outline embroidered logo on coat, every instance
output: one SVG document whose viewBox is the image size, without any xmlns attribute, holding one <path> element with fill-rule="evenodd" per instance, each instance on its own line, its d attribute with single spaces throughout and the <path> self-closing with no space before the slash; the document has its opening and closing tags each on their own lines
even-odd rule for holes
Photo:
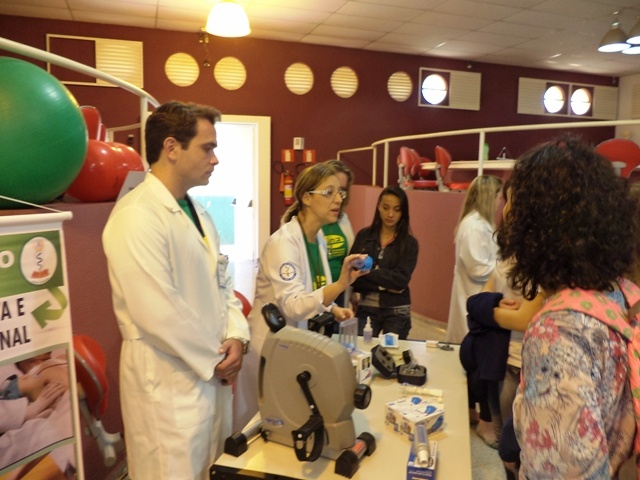
<svg viewBox="0 0 640 480">
<path fill-rule="evenodd" d="M 285 262 L 287 263 L 283 263 L 280 267 L 279 272 L 281 278 L 286 281 L 290 281 L 294 279 L 297 275 L 297 273 L 295 267 L 291 263 Z"/>
</svg>

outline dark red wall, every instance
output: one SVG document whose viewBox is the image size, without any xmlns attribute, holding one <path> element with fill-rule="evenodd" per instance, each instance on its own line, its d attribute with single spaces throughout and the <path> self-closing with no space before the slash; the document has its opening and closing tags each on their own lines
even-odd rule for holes
<svg viewBox="0 0 640 480">
<path fill-rule="evenodd" d="M 161 102 L 175 99 L 210 104 L 229 114 L 270 116 L 272 120 L 272 230 L 276 230 L 284 207 L 279 189 L 279 161 L 281 148 L 292 148 L 293 137 L 305 137 L 305 147 L 316 149 L 318 161 L 334 157 L 339 149 L 365 146 L 387 137 L 470 128 L 567 121 L 554 117 L 516 114 L 518 80 L 520 76 L 599 85 L 613 85 L 610 77 L 486 64 L 473 62 L 471 71 L 482 73 L 481 111 L 417 107 L 417 81 L 420 67 L 466 70 L 468 62 L 446 59 L 244 38 L 228 39 L 210 36 L 208 46 L 210 65 L 227 56 L 235 56 L 244 63 L 248 78 L 243 87 L 234 91 L 225 90 L 216 83 L 212 69 L 202 67 L 199 79 L 190 88 L 172 85 L 164 73 L 164 64 L 169 56 L 178 52 L 190 53 L 198 62 L 206 59 L 203 45 L 198 42 L 198 33 L 181 32 L 6 16 L 0 15 L 0 29 L 3 37 L 45 50 L 46 33 L 142 41 L 144 46 L 144 89 Z M 139 122 L 138 98 L 115 88 L 71 85 L 70 89 L 81 105 L 95 105 L 100 111 L 105 125 L 109 127 Z M 547 130 L 487 135 L 491 148 L 490 157 L 495 157 L 505 145 L 513 157 L 551 135 Z M 284 83 L 284 71 L 294 62 L 304 62 L 312 69 L 315 79 L 314 87 L 308 94 L 300 96 L 290 93 Z M 349 100 L 337 97 L 330 88 L 330 76 L 340 66 L 350 66 L 358 75 L 359 89 Z M 414 81 L 414 93 L 409 99 L 400 103 L 392 99 L 386 92 L 388 77 L 398 71 L 406 71 Z M 449 140 L 446 144 L 455 159 L 476 159 L 478 136 L 470 135 Z M 358 183 L 370 184 L 371 154 L 350 154 L 344 158 L 355 169 Z M 613 136 L 614 128 L 589 129 L 588 135 L 595 143 Z M 410 142 L 423 156 L 433 156 L 434 140 Z M 398 179 L 394 168 L 390 168 L 390 183 Z M 124 143 L 127 137 L 124 132 L 115 140 Z M 396 145 L 390 152 L 394 159 L 400 145 Z M 74 56 L 91 54 L 80 49 Z M 134 146 L 139 147 L 139 138 Z"/>
</svg>

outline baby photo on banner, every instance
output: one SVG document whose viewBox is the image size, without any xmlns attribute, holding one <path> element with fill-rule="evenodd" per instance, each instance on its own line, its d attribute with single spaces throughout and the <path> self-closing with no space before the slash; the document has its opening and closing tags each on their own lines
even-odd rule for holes
<svg viewBox="0 0 640 480">
<path fill-rule="evenodd" d="M 46 478 L 55 479 L 82 478 L 82 464 L 70 312 L 62 227 L 62 221 L 71 217 L 70 213 L 36 214 L 0 217 L 0 317 L 0 480 L 19 478 Z"/>
</svg>

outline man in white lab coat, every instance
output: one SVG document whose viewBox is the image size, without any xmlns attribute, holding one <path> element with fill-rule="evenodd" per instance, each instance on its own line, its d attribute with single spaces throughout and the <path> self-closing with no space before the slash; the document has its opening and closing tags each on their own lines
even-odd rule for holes
<svg viewBox="0 0 640 480">
<path fill-rule="evenodd" d="M 217 145 L 215 126 L 220 112 L 210 107 L 171 102 L 157 108 L 147 120 L 145 140 L 149 170 L 143 182 L 122 198 L 114 207 L 103 233 L 103 244 L 107 258 L 115 312 L 123 339 L 120 363 L 120 392 L 130 478 L 135 479 L 204 479 L 209 477 L 208 468 L 222 451 L 224 440 L 231 432 L 231 384 L 236 378 L 248 347 L 249 329 L 226 268 L 229 260 L 219 252 L 220 240 L 214 224 L 207 212 L 186 194 L 191 187 L 207 184 L 218 160 L 214 152 Z"/>
</svg>

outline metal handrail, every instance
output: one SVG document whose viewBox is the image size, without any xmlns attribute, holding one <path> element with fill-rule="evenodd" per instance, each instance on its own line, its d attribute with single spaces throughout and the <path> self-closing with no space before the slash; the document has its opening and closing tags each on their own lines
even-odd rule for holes
<svg viewBox="0 0 640 480">
<path fill-rule="evenodd" d="M 479 161 L 478 166 L 478 176 L 483 174 L 483 166 L 485 159 L 483 153 L 486 133 L 507 132 L 526 130 L 535 130 L 552 129 L 604 127 L 610 126 L 629 125 L 640 125 L 640 119 L 634 120 L 615 120 L 578 122 L 534 124 L 512 126 L 490 127 L 458 130 L 439 132 L 393 137 L 386 138 L 372 143 L 371 146 L 339 150 L 337 153 L 337 159 L 340 160 L 342 154 L 359 151 L 371 150 L 373 153 L 373 162 L 372 185 L 376 186 L 377 146 L 384 146 L 384 153 L 383 186 L 387 186 L 388 182 L 389 158 L 389 148 L 391 143 L 401 141 L 413 140 L 451 136 L 473 134 L 478 134 L 479 138 L 478 157 Z"/>
<path fill-rule="evenodd" d="M 0 36 L 0 49 L 59 66 L 77 72 L 106 81 L 123 89 L 139 97 L 140 99 L 140 122 L 141 139 L 145 138 L 145 122 L 141 120 L 146 119 L 149 109 L 149 105 L 156 107 L 161 104 L 156 99 L 147 92 L 133 84 L 91 67 L 55 54 L 10 40 Z M 141 142 L 142 158 L 146 156 L 144 142 Z M 119 131 L 123 127 L 116 127 L 108 129 L 110 131 Z"/>
</svg>

